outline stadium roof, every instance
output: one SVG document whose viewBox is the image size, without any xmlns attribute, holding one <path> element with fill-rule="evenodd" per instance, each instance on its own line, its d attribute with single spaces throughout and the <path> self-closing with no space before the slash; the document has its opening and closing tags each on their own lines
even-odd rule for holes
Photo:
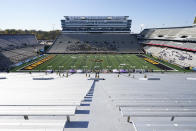
<svg viewBox="0 0 196 131">
<path fill-rule="evenodd" d="M 124 20 L 128 19 L 129 16 L 64 16 L 66 20 L 67 19 L 81 20 L 88 19 L 93 19 L 97 20 L 104 19 L 102 20 L 108 19 L 109 20 L 116 19 L 114 20 L 122 19 L 126 19 Z"/>
<path fill-rule="evenodd" d="M 183 28 L 190 28 L 194 27 L 194 25 L 192 26 L 186 26 L 174 27 L 166 27 L 158 28 L 160 27 L 156 28 L 145 28 L 148 29 L 170 29 Z"/>
</svg>

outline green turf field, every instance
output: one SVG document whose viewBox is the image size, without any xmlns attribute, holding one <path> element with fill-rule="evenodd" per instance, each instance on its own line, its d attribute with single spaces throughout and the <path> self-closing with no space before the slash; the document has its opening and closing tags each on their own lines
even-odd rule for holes
<svg viewBox="0 0 196 131">
<path fill-rule="evenodd" d="M 64 54 L 58 54 L 60 55 L 56 55 L 51 59 L 43 63 L 32 69 L 33 70 L 37 71 L 41 70 L 60 70 L 79 69 L 86 69 L 90 70 L 97 69 L 101 70 L 104 69 L 145 69 L 162 70 L 161 69 L 139 57 L 134 54 L 74 54 L 76 55 L 71 54 L 67 54 L 63 55 Z"/>
</svg>

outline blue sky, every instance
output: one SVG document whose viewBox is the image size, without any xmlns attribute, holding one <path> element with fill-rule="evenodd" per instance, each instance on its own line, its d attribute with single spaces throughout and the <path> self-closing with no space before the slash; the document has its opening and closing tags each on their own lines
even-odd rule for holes
<svg viewBox="0 0 196 131">
<path fill-rule="evenodd" d="M 101 15 L 124 15 L 129 16 L 133 20 L 132 25 L 132 32 L 139 32 L 141 29 L 141 25 L 144 24 L 143 28 L 158 27 L 164 27 L 179 26 L 192 25 L 194 17 L 196 16 L 196 0 L 1 0 L 0 5 L 0 29 L 27 29 L 46 30 L 61 29 L 60 21 L 64 16 L 75 15 L 79 16 L 84 15 L 82 16 L 90 15 L 94 16 Z"/>
</svg>

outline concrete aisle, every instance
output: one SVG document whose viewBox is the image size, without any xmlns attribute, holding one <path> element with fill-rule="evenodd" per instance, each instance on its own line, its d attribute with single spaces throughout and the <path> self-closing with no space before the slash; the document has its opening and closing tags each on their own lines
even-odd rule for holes
<svg viewBox="0 0 196 131">
<path fill-rule="evenodd" d="M 90 104 L 90 106 L 82 106 L 78 108 L 79 112 L 80 113 L 71 118 L 71 123 L 69 124 L 66 123 L 65 128 L 64 130 L 67 131 L 134 131 L 134 130 L 131 124 L 126 122 L 126 119 L 122 117 L 120 113 L 117 108 L 113 105 L 111 101 L 103 89 L 99 84 L 100 80 L 99 82 L 96 82 L 93 95 L 92 98 L 92 102 L 90 101 L 91 99 L 88 98 L 86 102 L 83 103 L 86 104 Z"/>
</svg>

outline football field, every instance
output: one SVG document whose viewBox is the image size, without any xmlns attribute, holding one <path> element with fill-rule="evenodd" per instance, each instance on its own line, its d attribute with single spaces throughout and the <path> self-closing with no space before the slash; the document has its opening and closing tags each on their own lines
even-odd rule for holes
<svg viewBox="0 0 196 131">
<path fill-rule="evenodd" d="M 163 70 L 159 62 L 153 60 L 142 55 L 130 54 L 60 54 L 56 55 L 51 54 L 53 55 L 47 55 L 43 58 L 39 60 L 29 64 L 21 68 L 20 70 L 36 71 L 51 70 L 56 70 L 54 71 L 63 70 L 77 69 L 86 70 L 102 70 L 107 69 L 105 70 L 122 69 L 148 69 L 159 70 Z"/>
</svg>

